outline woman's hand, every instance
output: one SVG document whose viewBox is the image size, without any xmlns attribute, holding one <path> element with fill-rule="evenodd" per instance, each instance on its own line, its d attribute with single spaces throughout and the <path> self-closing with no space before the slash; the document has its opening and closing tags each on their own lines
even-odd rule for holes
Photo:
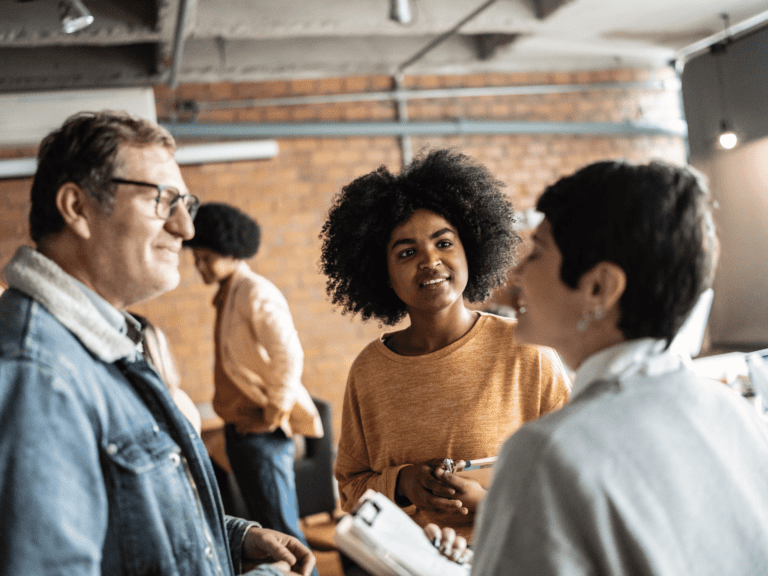
<svg viewBox="0 0 768 576">
<path fill-rule="evenodd" d="M 463 505 L 462 501 L 457 499 L 457 489 L 440 480 L 435 474 L 436 470 L 442 466 L 442 460 L 434 459 L 417 464 L 410 465 L 401 469 L 398 477 L 396 491 L 396 500 L 399 505 L 404 506 L 411 504 L 415 505 L 418 509 L 442 513 L 457 514 L 468 514 L 468 508 Z"/>
<path fill-rule="evenodd" d="M 444 482 L 446 486 L 452 487 L 455 491 L 454 497 L 462 503 L 462 507 L 467 510 L 464 514 L 475 513 L 479 504 L 485 496 L 487 491 L 476 481 L 463 477 L 456 473 L 449 472 L 441 465 L 435 469 L 435 477 Z"/>
<path fill-rule="evenodd" d="M 441 530 L 437 525 L 429 523 L 425 526 L 424 531 L 427 536 L 443 555 L 460 564 L 471 562 L 473 554 L 467 547 L 467 542 L 465 538 L 457 535 L 452 528 L 444 528 Z"/>
</svg>

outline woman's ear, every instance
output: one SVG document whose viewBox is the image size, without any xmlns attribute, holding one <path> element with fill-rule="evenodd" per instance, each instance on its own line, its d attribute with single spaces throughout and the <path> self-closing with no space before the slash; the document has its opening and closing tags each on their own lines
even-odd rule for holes
<svg viewBox="0 0 768 576">
<path fill-rule="evenodd" d="M 584 295 L 589 310 L 598 310 L 607 311 L 617 305 L 626 288 L 626 274 L 622 268 L 613 262 L 603 261 L 597 264 L 582 276 L 579 282 L 579 289 Z"/>
<path fill-rule="evenodd" d="M 65 226 L 69 228 L 77 235 L 84 239 L 88 239 L 91 235 L 90 224 L 90 218 L 92 213 L 89 209 L 89 201 L 84 190 L 79 186 L 72 182 L 66 182 L 58 190 L 56 196 L 56 205 L 65 223 Z"/>
</svg>

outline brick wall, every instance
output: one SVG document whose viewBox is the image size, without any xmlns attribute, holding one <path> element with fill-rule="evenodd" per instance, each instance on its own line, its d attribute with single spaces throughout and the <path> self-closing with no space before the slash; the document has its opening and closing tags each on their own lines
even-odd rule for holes
<svg viewBox="0 0 768 576">
<path fill-rule="evenodd" d="M 334 434 L 337 439 L 347 370 L 358 352 L 382 331 L 376 322 L 363 323 L 333 310 L 325 295 L 325 280 L 318 270 L 320 241 L 318 235 L 333 195 L 347 182 L 386 163 L 392 170 L 400 170 L 399 141 L 393 137 L 279 139 L 279 156 L 270 160 L 190 166 L 181 169 L 189 188 L 203 200 L 231 202 L 258 219 L 263 229 L 261 252 L 248 264 L 273 281 L 286 295 L 306 354 L 304 381 L 311 394 L 332 401 L 335 419 Z M 470 135 L 445 137 L 413 138 L 413 148 L 453 146 L 482 161 L 506 183 L 509 195 L 519 210 L 530 208 L 545 185 L 591 161 L 620 157 L 638 161 L 660 158 L 683 163 L 686 154 L 681 138 L 660 136 Z M 507 96 L 411 100 L 408 110 L 411 121 L 429 121 L 459 118 L 565 122 L 618 121 L 680 117 L 679 103 L 675 95 L 634 89 L 528 96 Z M 211 400 L 213 310 L 210 303 L 216 288 L 204 286 L 194 270 L 191 253 L 183 254 L 180 287 L 154 301 L 133 307 L 166 331 L 180 365 L 184 387 L 197 403 Z M 175 119 L 177 102 L 185 100 L 208 101 L 391 90 L 391 78 L 378 76 L 255 83 L 183 85 L 173 92 L 164 87 L 155 88 L 159 119 Z M 199 122 L 255 122 L 390 121 L 396 119 L 396 110 L 391 102 L 346 103 L 202 111 Z M 634 81 L 671 74 L 623 70 L 587 73 L 408 77 L 407 88 L 418 89 L 504 85 L 602 83 Z M 0 180 L 0 265 L 6 264 L 19 244 L 29 243 L 27 222 L 29 179 Z M 27 156 L 31 150 L 0 150 L 0 157 Z M 494 298 L 504 303 L 503 293 Z"/>
</svg>

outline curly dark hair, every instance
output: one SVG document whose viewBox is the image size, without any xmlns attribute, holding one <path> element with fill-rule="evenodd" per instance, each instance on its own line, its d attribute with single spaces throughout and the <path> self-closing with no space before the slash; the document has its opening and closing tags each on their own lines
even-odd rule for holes
<svg viewBox="0 0 768 576">
<path fill-rule="evenodd" d="M 235 207 L 225 203 L 205 203 L 200 205 L 194 222 L 195 230 L 195 235 L 192 239 L 183 241 L 183 246 L 191 248 L 207 248 L 220 255 L 233 257 L 239 259 L 246 259 L 255 255 L 260 247 L 261 232 L 259 224 L 249 216 Z"/>
<path fill-rule="evenodd" d="M 142 146 L 155 145 L 161 146 L 173 152 L 175 148 L 175 141 L 166 129 L 148 120 L 134 117 L 122 111 L 80 112 L 69 117 L 60 128 L 52 132 L 43 139 L 38 152 L 38 165 L 32 185 L 29 221 L 31 239 L 37 243 L 48 234 L 61 232 L 65 224 L 56 204 L 56 196 L 63 183 L 72 182 L 79 186 L 102 207 L 103 212 L 109 214 L 113 208 L 116 185 L 110 181 L 119 160 L 118 153 L 121 146 L 128 145 Z"/>
<path fill-rule="evenodd" d="M 603 161 L 585 167 L 547 188 L 537 202 L 537 208 L 551 222 L 553 238 L 562 255 L 560 278 L 570 287 L 575 288 L 583 274 L 603 260 L 619 265 L 627 276 L 626 289 L 619 302 L 620 312 L 619 328 L 628 339 L 648 337 L 666 339 L 669 344 L 688 316 L 702 292 L 710 286 L 713 276 L 717 241 L 710 206 L 709 192 L 700 174 L 694 170 L 657 161 L 638 165 L 622 161 Z"/>
<path fill-rule="evenodd" d="M 467 156 L 452 150 L 443 149 L 421 154 L 398 175 L 394 175 L 384 166 L 351 182 L 336 196 L 320 235 L 323 242 L 320 265 L 327 278 L 327 291 L 334 305 L 340 306 L 344 313 L 360 314 L 364 321 L 374 317 L 391 326 L 401 320 L 407 312 L 406 306 L 389 287 L 386 248 L 394 229 L 408 220 L 417 209 L 425 209 L 438 214 L 456 228 L 465 251 L 468 267 L 468 282 L 463 296 L 471 302 L 484 301 L 492 290 L 505 282 L 509 270 L 514 264 L 515 249 L 520 240 L 514 229 L 515 217 L 512 204 L 502 191 L 503 183 L 494 177 L 486 167 Z"/>
</svg>

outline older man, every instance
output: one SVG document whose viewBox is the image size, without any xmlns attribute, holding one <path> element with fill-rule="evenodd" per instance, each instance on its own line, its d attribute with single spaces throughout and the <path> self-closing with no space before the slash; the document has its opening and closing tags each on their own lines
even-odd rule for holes
<svg viewBox="0 0 768 576">
<path fill-rule="evenodd" d="M 178 286 L 181 242 L 194 236 L 193 219 L 199 203 L 187 190 L 174 156 L 174 140 L 158 125 L 122 114 L 105 112 L 76 114 L 43 141 L 31 193 L 30 232 L 37 249 L 21 247 L 4 271 L 9 288 L 0 298 L 0 467 L 2 575 L 98 574 L 231 575 L 258 564 L 253 574 L 310 573 L 315 563 L 311 552 L 294 538 L 223 514 L 213 471 L 197 434 L 175 406 L 165 386 L 141 353 L 139 326 L 125 309 Z"/>
</svg>

